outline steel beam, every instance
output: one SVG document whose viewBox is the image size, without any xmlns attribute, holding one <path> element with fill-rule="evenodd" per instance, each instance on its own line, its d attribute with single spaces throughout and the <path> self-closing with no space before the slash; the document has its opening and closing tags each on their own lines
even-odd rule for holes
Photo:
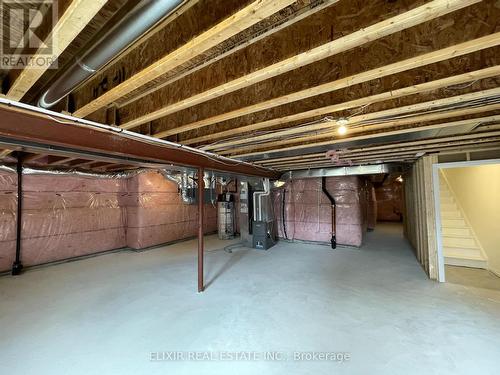
<svg viewBox="0 0 500 375">
<path fill-rule="evenodd" d="M 250 176 L 265 177 L 273 179 L 279 178 L 279 172 L 270 169 L 218 156 L 173 143 L 107 126 L 100 124 L 74 122 L 58 118 L 59 114 L 55 112 L 47 113 L 41 112 L 35 108 L 17 108 L 12 106 L 0 105 L 0 143 L 5 145 L 20 146 L 28 150 L 31 144 L 36 149 L 57 150 L 64 150 L 69 153 L 74 152 L 81 152 L 86 155 L 105 155 L 110 162 L 114 160 L 121 163 L 126 159 L 140 160 L 151 163 L 172 164 L 187 167 L 202 167 L 206 170 L 218 171 Z"/>
</svg>

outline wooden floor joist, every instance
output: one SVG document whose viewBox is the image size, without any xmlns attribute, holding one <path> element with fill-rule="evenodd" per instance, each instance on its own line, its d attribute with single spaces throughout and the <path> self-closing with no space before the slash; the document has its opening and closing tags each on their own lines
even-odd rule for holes
<svg viewBox="0 0 500 375">
<path fill-rule="evenodd" d="M 317 153 L 305 154 L 301 155 L 284 157 L 276 158 L 264 159 L 255 161 L 255 163 L 262 165 L 272 165 L 273 163 L 277 163 L 285 161 L 290 161 L 306 159 L 311 158 L 325 157 L 326 153 L 322 152 L 323 153 Z"/>
<path fill-rule="evenodd" d="M 47 154 L 30 154 L 23 157 L 23 162 L 26 163 L 30 163 L 38 160 L 48 156 Z"/>
<path fill-rule="evenodd" d="M 0 159 L 2 159 L 10 155 L 13 151 L 8 149 L 4 150 L 3 149 L 0 153 Z"/>
<path fill-rule="evenodd" d="M 229 130 L 198 137 L 189 139 L 182 142 L 184 144 L 189 145 L 206 142 L 227 137 L 232 137 L 238 134 L 242 134 L 259 130 L 291 122 L 303 120 L 324 115 L 331 115 L 336 112 L 352 109 L 385 101 L 436 90 L 451 86 L 458 85 L 500 75 L 500 65 L 483 69 L 420 84 L 406 87 L 345 102 L 319 108 L 295 114 L 248 125 Z M 220 145 L 216 143 L 201 148 L 208 150 L 216 149 Z"/>
<path fill-rule="evenodd" d="M 341 157 L 338 161 L 334 162 L 330 160 L 326 159 L 321 159 L 309 161 L 279 164 L 272 166 L 272 168 L 279 169 L 286 168 L 294 166 L 302 167 L 306 168 L 310 166 L 312 167 L 316 165 L 329 165 L 333 167 L 339 164 L 350 162 L 355 162 L 361 160 L 383 160 L 384 158 L 395 157 L 415 157 L 415 152 L 408 151 L 404 152 L 382 155 L 373 155 L 369 154 L 357 155 L 350 157 Z"/>
<path fill-rule="evenodd" d="M 411 156 L 415 156 L 419 153 L 426 152 L 424 153 L 436 152 L 453 148 L 471 145 L 487 144 L 490 145 L 499 145 L 500 137 L 493 137 L 493 138 L 480 141 L 476 140 L 463 141 L 459 142 L 450 142 L 439 145 L 432 144 L 428 145 L 424 144 L 411 147 L 403 147 L 398 150 L 388 149 L 377 151 L 348 152 L 340 153 L 340 162 L 356 161 L 371 158 L 384 160 L 392 157 Z M 304 166 L 313 165 L 330 162 L 334 165 L 336 163 L 326 159 L 323 154 L 323 158 L 318 158 L 306 161 L 296 161 L 284 162 L 270 165 L 271 168 L 280 169 L 295 166 Z"/>
<path fill-rule="evenodd" d="M 361 158 L 351 159 L 343 159 L 343 164 L 338 165 L 334 163 L 322 161 L 317 163 L 299 164 L 293 164 L 276 166 L 272 168 L 285 171 L 288 170 L 321 168 L 342 166 L 351 164 L 355 165 L 364 164 L 368 162 L 382 162 L 401 161 L 401 159 L 414 159 L 418 158 L 417 151 L 421 151 L 426 153 L 437 153 L 444 154 L 458 152 L 498 149 L 500 146 L 500 137 L 492 137 L 494 138 L 483 140 L 478 140 L 455 142 L 450 142 L 440 145 L 422 145 L 415 152 L 407 154 L 394 152 L 376 157 L 367 156 L 365 159 Z"/>
<path fill-rule="evenodd" d="M 222 96 L 301 67 L 360 46 L 367 43 L 428 21 L 479 2 L 481 0 L 434 0 L 422 6 L 355 32 L 351 34 L 276 63 L 259 70 L 173 104 L 166 106 L 155 111 L 125 123 L 121 126 L 127 130 L 179 111 Z"/>
<path fill-rule="evenodd" d="M 155 134 L 154 136 L 158 138 L 163 138 L 172 135 L 188 131 L 197 129 L 261 111 L 266 110 L 319 95 L 339 90 L 376 79 L 422 67 L 428 65 L 500 45 L 500 32 L 482 37 L 408 59 L 343 78 L 296 92 L 262 102 L 246 107 L 181 126 Z"/>
<path fill-rule="evenodd" d="M 101 169 L 105 169 L 104 170 L 117 165 L 116 163 L 107 163 L 100 165 L 98 167 L 94 167 L 101 170 Z"/>
<path fill-rule="evenodd" d="M 308 7 L 303 8 L 286 21 L 278 25 L 273 27 L 267 31 L 254 35 L 249 39 L 242 43 L 237 45 L 232 48 L 201 63 L 171 78 L 166 81 L 124 101 L 122 99 L 118 104 L 118 108 L 122 108 L 175 82 L 204 68 L 231 55 L 232 54 L 249 46 L 259 41 L 316 13 L 338 2 L 340 0 L 326 0 L 321 4 L 317 5 L 312 8 Z"/>
<path fill-rule="evenodd" d="M 389 163 L 393 162 L 395 163 L 402 162 L 411 163 L 417 160 L 417 157 L 395 157 L 393 158 L 388 158 L 382 162 L 376 159 L 371 159 L 361 160 L 355 163 L 352 163 L 352 166 L 359 165 L 379 164 L 384 163 Z M 276 169 L 282 172 L 288 171 L 301 170 L 306 170 L 324 168 L 347 167 L 351 166 L 351 164 L 335 165 L 331 163 L 324 163 L 326 164 L 321 164 L 308 167 L 302 166 L 293 166 L 281 169 Z"/>
<path fill-rule="evenodd" d="M 435 100 L 405 106 L 387 110 L 349 117 L 349 123 L 352 127 L 360 123 L 381 118 L 386 118 L 425 110 L 428 111 L 438 107 L 457 105 L 472 101 L 484 99 L 500 95 L 500 88 L 496 88 L 487 90 Z M 279 139 L 283 137 L 304 133 L 313 134 L 317 131 L 328 129 L 335 127 L 334 123 L 327 121 L 321 121 L 310 125 L 298 126 L 289 129 L 279 130 L 260 135 L 253 136 L 250 141 L 257 143 L 264 140 Z M 231 146 L 250 143 L 248 139 L 242 138 L 212 145 L 201 148 L 205 150 L 221 150 Z"/>
<path fill-rule="evenodd" d="M 90 1 L 84 0 L 73 0 L 61 17 L 46 40 L 52 40 L 50 43 L 53 49 L 52 57 L 55 61 L 62 53 L 87 25 L 107 2 L 109 0 L 94 0 Z M 50 66 L 40 66 L 42 67 L 24 69 L 14 81 L 7 94 L 8 98 L 19 101 L 40 78 L 47 70 Z M 41 52 L 33 55 L 33 61 L 40 59 L 46 60 L 46 54 Z"/>
<path fill-rule="evenodd" d="M 78 117 L 84 117 L 109 104 L 140 87 L 145 83 L 155 79 L 224 41 L 286 7 L 294 3 L 296 0 L 278 0 L 268 1 L 256 0 L 246 7 L 226 19 L 207 31 L 201 34 L 171 53 L 170 53 L 141 71 L 105 93 L 96 99 L 85 105 L 76 111 L 74 115 Z"/>
<path fill-rule="evenodd" d="M 379 131 L 401 126 L 415 124 L 475 114 L 490 111 L 500 110 L 500 104 L 492 104 L 492 105 L 473 107 L 472 108 L 460 109 L 450 111 L 433 113 L 404 118 L 396 120 L 378 123 L 370 125 L 360 125 L 351 129 L 349 134 L 363 133 L 369 131 Z M 307 143 L 313 141 L 320 141 L 323 139 L 349 141 L 350 137 L 339 137 L 335 126 L 332 126 L 334 130 L 327 132 L 323 132 L 318 134 L 314 133 L 308 135 L 282 140 L 275 140 L 275 141 L 246 146 L 235 149 L 222 150 L 218 152 L 223 155 L 233 154 L 234 155 L 251 150 L 255 151 L 273 147 L 282 146 L 299 143 L 304 143 L 300 145 L 306 147 Z M 411 132 L 418 131 L 419 127 L 408 129 L 403 129 Z M 377 132 L 373 137 L 381 136 Z"/>
<path fill-rule="evenodd" d="M 385 145 L 385 148 L 374 148 L 370 147 L 358 148 L 353 148 L 339 151 L 338 156 L 344 159 L 348 159 L 353 156 L 368 155 L 374 155 L 383 156 L 394 155 L 411 151 L 415 154 L 419 152 L 433 152 L 448 147 L 475 145 L 479 143 L 491 143 L 496 145 L 500 141 L 500 137 L 493 137 L 493 138 L 485 140 L 481 142 L 477 140 L 461 141 L 458 143 L 449 142 L 444 144 L 422 144 L 411 146 L 404 146 L 404 144 L 393 144 Z M 265 166 L 275 168 L 279 166 L 290 166 L 305 162 L 324 161 L 329 160 L 325 153 L 314 153 L 291 157 L 278 158 L 271 160 L 265 160 L 255 161 L 255 163 Z"/>
<path fill-rule="evenodd" d="M 466 140 L 463 135 L 458 138 L 455 136 L 451 137 L 451 136 L 432 139 L 424 139 L 412 141 L 405 141 L 394 144 L 394 143 L 348 149 L 351 151 L 356 152 L 365 152 L 372 153 L 380 151 L 387 152 L 388 150 L 397 151 L 403 151 L 411 147 L 423 148 L 428 147 L 443 147 L 447 145 L 458 145 L 456 146 L 471 144 L 489 142 L 496 142 L 500 141 L 500 132 L 485 134 L 489 134 L 487 137 L 479 138 L 475 135 L 468 135 Z"/>
<path fill-rule="evenodd" d="M 48 165 L 52 166 L 56 166 L 65 164 L 76 159 L 75 157 L 62 157 L 61 159 L 49 162 Z"/>
<path fill-rule="evenodd" d="M 428 130 L 442 129 L 452 127 L 472 125 L 483 123 L 496 122 L 500 121 L 500 115 L 494 115 L 492 116 L 488 116 L 450 122 L 409 128 L 386 131 L 382 133 L 373 133 L 344 138 L 330 139 L 326 141 L 303 144 L 286 147 L 279 147 L 274 149 L 262 151 L 255 151 L 233 155 L 233 157 L 241 158 L 249 156 L 281 152 L 284 151 L 297 150 L 311 148 L 319 146 L 332 146 L 333 149 L 336 144 L 378 138 L 376 137 L 398 135 Z"/>
<path fill-rule="evenodd" d="M 94 160 L 85 160 L 71 165 L 72 168 L 77 168 L 88 167 L 97 162 Z"/>
</svg>

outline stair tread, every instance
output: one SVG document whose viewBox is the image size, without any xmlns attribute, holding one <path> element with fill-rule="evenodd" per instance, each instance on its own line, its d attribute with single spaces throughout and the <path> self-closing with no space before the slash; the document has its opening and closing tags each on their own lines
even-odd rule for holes
<svg viewBox="0 0 500 375">
<path fill-rule="evenodd" d="M 443 221 L 442 227 L 453 228 L 467 228 L 468 230 L 468 227 L 464 221 L 465 220 L 455 219 L 450 219 L 442 218 L 442 223 Z M 449 225 L 452 223 L 445 223 L 443 222 L 448 220 L 459 220 L 465 223 L 459 225 L 455 224 Z"/>
<path fill-rule="evenodd" d="M 486 260 L 471 259 L 449 258 L 445 258 L 445 264 L 455 266 L 473 268 L 486 269 L 488 268 L 488 264 Z"/>
<path fill-rule="evenodd" d="M 485 268 L 487 264 L 487 260 L 483 255 L 480 248 L 477 244 L 476 239 L 470 230 L 470 228 L 463 215 L 445 181 L 441 179 L 440 184 L 441 214 L 441 224 L 443 244 L 443 250 L 445 261 L 455 264 L 480 268 Z M 465 233 L 446 233 L 447 229 L 451 231 L 468 231 Z M 469 244 L 463 243 L 454 244 L 454 242 L 469 242 Z M 475 244 L 470 244 L 472 240 Z M 472 262 L 469 264 L 466 262 Z"/>
<path fill-rule="evenodd" d="M 443 233 L 443 238 L 458 238 L 466 240 L 474 240 L 475 242 L 475 238 L 469 234 L 449 234 Z"/>
<path fill-rule="evenodd" d="M 476 245 L 468 245 L 464 244 L 458 245 L 450 245 L 448 244 L 443 247 L 448 248 L 452 248 L 468 250 L 476 250 L 480 251 L 480 248 Z"/>
<path fill-rule="evenodd" d="M 445 261 L 448 260 L 457 260 L 470 261 L 479 262 L 487 264 L 487 260 L 483 258 L 475 257 L 463 257 L 449 256 L 445 256 Z"/>
<path fill-rule="evenodd" d="M 479 256 L 482 256 L 480 249 L 476 249 L 458 248 L 446 246 L 445 246 L 443 247 L 445 255 L 446 254 L 462 254 L 462 256 L 465 252 L 467 254 L 471 254 L 472 253 L 475 257 L 475 254 L 479 254 Z"/>
</svg>

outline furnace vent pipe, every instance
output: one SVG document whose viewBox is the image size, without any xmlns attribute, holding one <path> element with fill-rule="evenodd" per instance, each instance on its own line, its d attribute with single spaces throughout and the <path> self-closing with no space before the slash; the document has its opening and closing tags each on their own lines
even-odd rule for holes
<svg viewBox="0 0 500 375">
<path fill-rule="evenodd" d="M 327 189 L 326 184 L 326 177 L 322 177 L 322 190 L 323 192 L 331 202 L 332 216 L 332 230 L 331 245 L 332 249 L 336 249 L 336 202 L 334 198 L 329 192 Z"/>
<path fill-rule="evenodd" d="M 263 183 L 264 187 L 264 191 L 258 191 L 253 193 L 253 212 L 254 220 L 257 221 L 262 221 L 262 199 L 260 199 L 264 196 L 269 196 L 270 194 L 270 182 L 268 178 L 266 178 Z"/>
<path fill-rule="evenodd" d="M 253 193 L 253 217 L 254 221 L 259 221 L 258 218 L 258 213 L 257 215 L 258 210 L 257 206 L 258 196 L 263 193 L 260 191 L 258 191 Z"/>
<path fill-rule="evenodd" d="M 77 57 L 76 62 L 59 77 L 41 97 L 38 102 L 38 106 L 44 108 L 49 108 L 53 106 L 69 94 L 81 83 L 93 75 L 122 51 L 180 5 L 185 0 L 143 0 L 138 2 L 138 5 L 119 22 L 113 27 L 92 47 L 80 57 Z"/>
<path fill-rule="evenodd" d="M 260 220 L 258 221 L 262 221 L 262 198 L 270 196 L 270 182 L 268 178 L 267 177 L 264 181 L 264 193 L 263 193 L 258 196 L 259 202 L 259 216 Z"/>
</svg>

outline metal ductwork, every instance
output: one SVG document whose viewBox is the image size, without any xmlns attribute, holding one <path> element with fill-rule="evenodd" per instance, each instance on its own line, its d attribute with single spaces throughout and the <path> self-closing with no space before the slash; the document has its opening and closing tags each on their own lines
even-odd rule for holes
<svg viewBox="0 0 500 375">
<path fill-rule="evenodd" d="M 38 107 L 49 108 L 53 106 L 73 91 L 75 87 L 93 75 L 123 50 L 169 14 L 181 4 L 185 0 L 141 0 L 135 8 L 120 22 L 113 27 L 91 48 L 80 57 L 77 58 L 75 63 L 61 75 L 41 97 L 38 103 Z"/>
<path fill-rule="evenodd" d="M 195 187 L 195 181 L 194 172 L 190 174 L 186 171 L 179 173 L 174 173 L 166 171 L 162 171 L 163 176 L 167 179 L 177 184 L 182 201 L 187 204 L 196 204 L 196 198 L 194 194 Z"/>
<path fill-rule="evenodd" d="M 191 205 L 197 203 L 197 180 L 198 178 L 195 171 L 190 172 L 188 171 L 176 172 L 165 170 L 161 170 L 162 175 L 167 179 L 177 184 L 180 195 L 183 202 Z M 205 203 L 215 204 L 217 200 L 216 187 L 216 178 L 212 172 L 205 172 L 203 177 L 204 183 L 204 198 Z"/>
<path fill-rule="evenodd" d="M 322 168 L 291 171 L 285 173 L 280 177 L 280 181 L 286 181 L 294 179 L 316 178 L 340 176 L 347 176 L 366 175 L 377 174 L 400 173 L 406 170 L 407 165 L 403 163 L 386 163 L 384 164 L 378 164 L 358 166 Z"/>
<path fill-rule="evenodd" d="M 253 219 L 256 221 L 262 221 L 268 217 L 264 218 L 264 213 L 265 209 L 264 209 L 262 201 L 262 197 L 270 197 L 270 182 L 267 178 L 263 180 L 264 191 L 257 191 L 253 193 Z"/>
</svg>

